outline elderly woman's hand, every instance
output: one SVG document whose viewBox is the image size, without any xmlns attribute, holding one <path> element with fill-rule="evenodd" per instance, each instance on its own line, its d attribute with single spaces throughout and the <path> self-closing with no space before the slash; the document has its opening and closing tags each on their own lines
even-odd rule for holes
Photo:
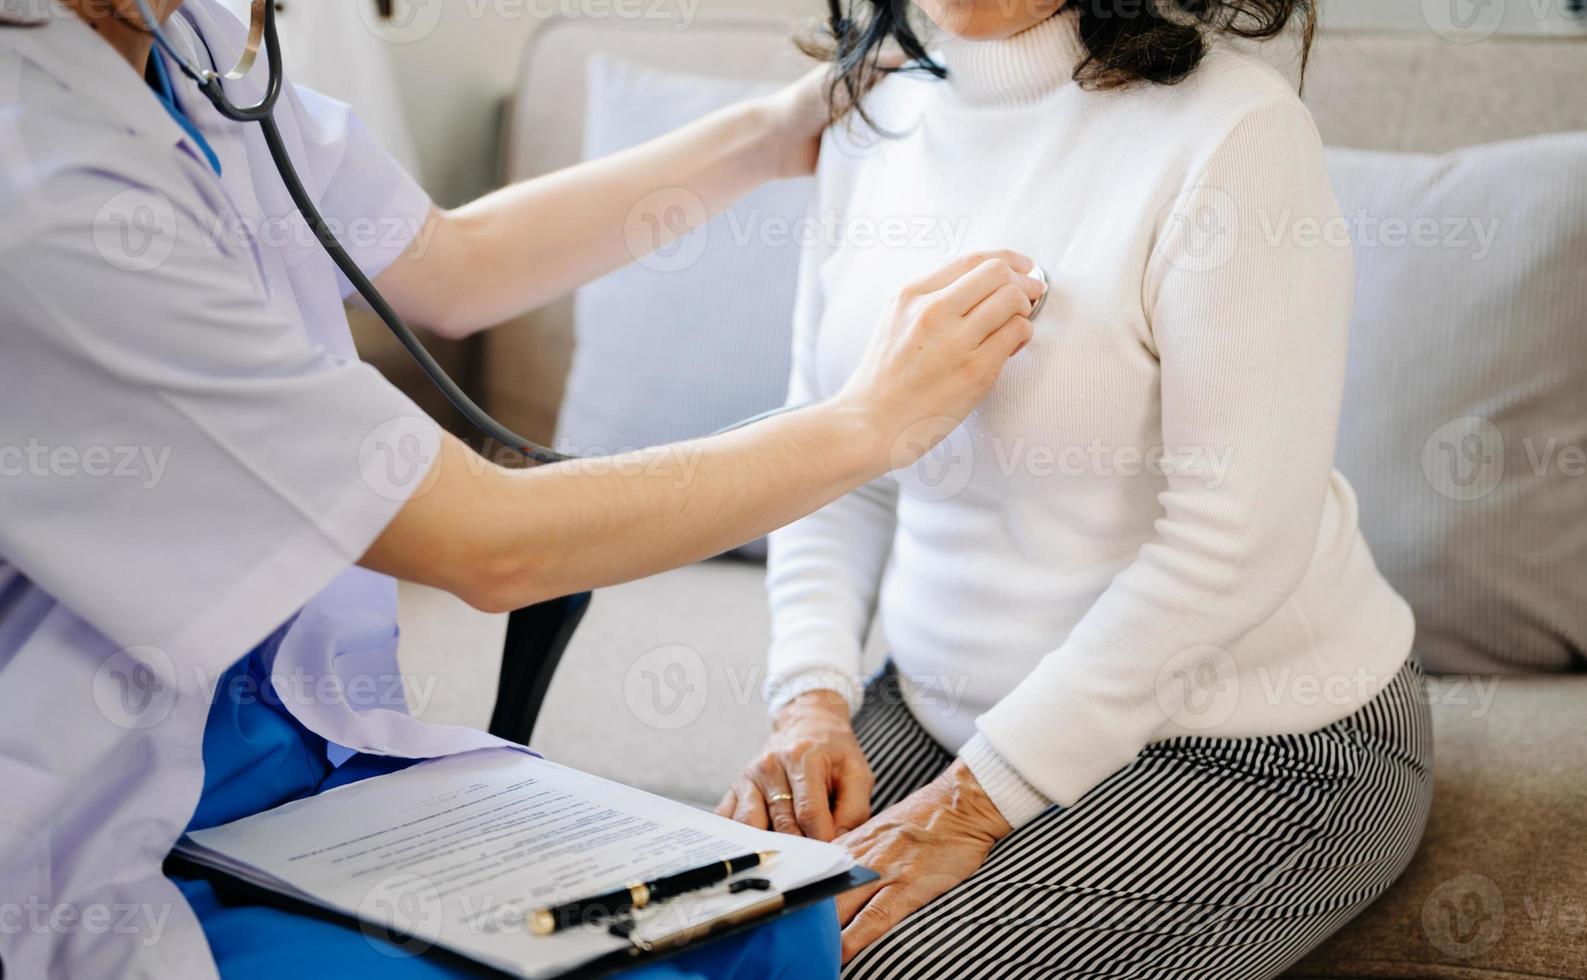
<svg viewBox="0 0 1587 980">
<path fill-rule="evenodd" d="M 870 815 L 870 796 L 873 785 L 873 775 L 853 731 L 847 701 L 832 691 L 811 691 L 788 703 L 777 713 L 772 734 L 761 754 L 747 766 L 715 810 L 718 814 L 755 827 L 828 841 L 864 823 Z"/>
<path fill-rule="evenodd" d="M 840 896 L 837 901 L 842 932 L 842 955 L 844 963 L 914 912 L 968 878 L 980 868 L 995 843 L 1012 830 L 963 761 L 956 761 L 933 781 L 836 842 L 847 848 L 857 863 L 878 872 L 880 880 Z"/>
</svg>

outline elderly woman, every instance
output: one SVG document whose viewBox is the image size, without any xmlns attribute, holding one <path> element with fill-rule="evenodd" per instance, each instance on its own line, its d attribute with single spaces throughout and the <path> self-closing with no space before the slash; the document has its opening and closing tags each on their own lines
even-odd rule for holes
<svg viewBox="0 0 1587 980">
<path fill-rule="evenodd" d="M 933 454 L 772 535 L 768 582 L 774 621 L 768 688 L 775 730 L 718 810 L 753 824 L 842 842 L 882 880 L 840 901 L 848 977 L 1273 977 L 1382 893 L 1414 853 L 1430 799 L 1428 717 L 1412 655 L 1413 616 L 1377 571 L 1358 530 L 1354 493 L 1332 467 L 1352 288 L 1348 252 L 1269 231 L 1337 214 L 1318 136 L 1295 91 L 1275 72 L 1224 38 L 1271 36 L 1309 10 L 1304 0 L 1218 0 L 1193 5 L 1064 0 L 916 0 L 947 39 L 931 58 L 897 5 L 859 0 L 833 17 L 836 108 L 855 98 L 869 123 L 830 133 L 819 167 L 821 207 L 841 221 L 924 212 L 961 225 L 969 242 L 1009 241 L 1044 265 L 1052 286 L 1033 335 L 980 408 Z M 790 400 L 805 401 L 837 391 L 855 367 L 877 309 L 873 285 L 931 262 L 931 248 L 838 246 L 805 258 Z M 892 653 L 885 671 L 862 686 L 859 654 L 875 610 Z M 917 59 L 915 71 L 875 76 L 874 51 L 891 38 Z"/>
</svg>

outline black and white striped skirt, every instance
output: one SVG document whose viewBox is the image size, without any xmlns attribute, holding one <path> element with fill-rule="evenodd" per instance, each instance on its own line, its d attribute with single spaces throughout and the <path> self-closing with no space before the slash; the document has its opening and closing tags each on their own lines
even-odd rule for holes
<svg viewBox="0 0 1587 980">
<path fill-rule="evenodd" d="M 1371 703 L 1347 718 L 1310 734 L 1238 739 L 1187 737 L 1156 743 L 1068 808 L 1055 807 L 999 842 L 977 874 L 922 909 L 858 955 L 845 969 L 846 980 L 947 980 L 1021 978 L 1146 978 L 1150 980 L 1252 980 L 1276 976 L 1380 895 L 1408 863 L 1419 841 L 1433 791 L 1431 725 L 1422 672 L 1412 661 Z M 872 681 L 854 725 L 876 778 L 872 813 L 878 813 L 935 777 L 954 759 L 914 721 L 891 666 Z"/>
</svg>

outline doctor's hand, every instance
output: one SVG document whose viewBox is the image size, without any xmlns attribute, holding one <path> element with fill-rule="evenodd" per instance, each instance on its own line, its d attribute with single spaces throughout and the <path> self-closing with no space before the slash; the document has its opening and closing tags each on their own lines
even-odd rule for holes
<svg viewBox="0 0 1587 980">
<path fill-rule="evenodd" d="M 772 149 L 772 174 L 778 178 L 804 176 L 814 172 L 822 134 L 830 120 L 826 94 L 831 75 L 828 67 L 822 66 L 808 72 L 798 80 L 761 99 L 759 104 L 764 106 L 768 146 Z"/>
<path fill-rule="evenodd" d="M 833 118 L 827 97 L 833 78 L 831 64 L 823 64 L 777 92 L 762 98 L 760 103 L 768 110 L 764 117 L 769 125 L 770 143 L 775 149 L 773 175 L 783 178 L 807 175 L 814 172 L 822 133 Z M 881 53 L 876 64 L 883 69 L 897 68 L 907 60 L 901 50 L 889 43 Z"/>
<path fill-rule="evenodd" d="M 755 827 L 828 841 L 861 825 L 869 818 L 873 775 L 851 726 L 848 703 L 833 691 L 811 691 L 788 703 L 776 715 L 772 734 L 760 756 L 749 764 L 715 810 L 718 814 Z"/>
<path fill-rule="evenodd" d="M 879 873 L 879 880 L 839 896 L 837 906 L 842 931 L 842 957 L 844 964 L 911 914 L 972 876 L 983 864 L 995 843 L 1012 830 L 963 761 L 956 761 L 937 778 L 838 841 L 860 865 Z"/>
<path fill-rule="evenodd" d="M 1029 315 L 1045 287 L 1030 275 L 1032 260 L 1014 251 L 973 252 L 904 287 L 893 297 L 876 328 L 861 361 L 836 399 L 858 402 L 889 448 L 889 469 L 911 465 L 954 430 L 981 401 L 998 378 L 1006 361 L 1024 347 L 1033 334 Z"/>
</svg>

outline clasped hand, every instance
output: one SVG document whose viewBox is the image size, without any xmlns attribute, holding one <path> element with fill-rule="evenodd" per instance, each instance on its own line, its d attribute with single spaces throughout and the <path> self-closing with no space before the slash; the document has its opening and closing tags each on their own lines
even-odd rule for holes
<svg viewBox="0 0 1587 980">
<path fill-rule="evenodd" d="M 879 880 L 838 897 L 838 911 L 843 930 L 842 952 L 844 963 L 915 911 L 959 884 L 980 868 L 995 843 L 1011 829 L 964 763 L 956 760 L 936 778 L 901 801 L 872 817 L 869 800 L 875 780 L 850 723 L 847 703 L 835 693 L 822 691 L 805 694 L 779 711 L 770 739 L 761 754 L 744 769 L 715 811 L 752 826 L 838 843 L 849 851 L 857 863 L 878 872 Z"/>
</svg>

